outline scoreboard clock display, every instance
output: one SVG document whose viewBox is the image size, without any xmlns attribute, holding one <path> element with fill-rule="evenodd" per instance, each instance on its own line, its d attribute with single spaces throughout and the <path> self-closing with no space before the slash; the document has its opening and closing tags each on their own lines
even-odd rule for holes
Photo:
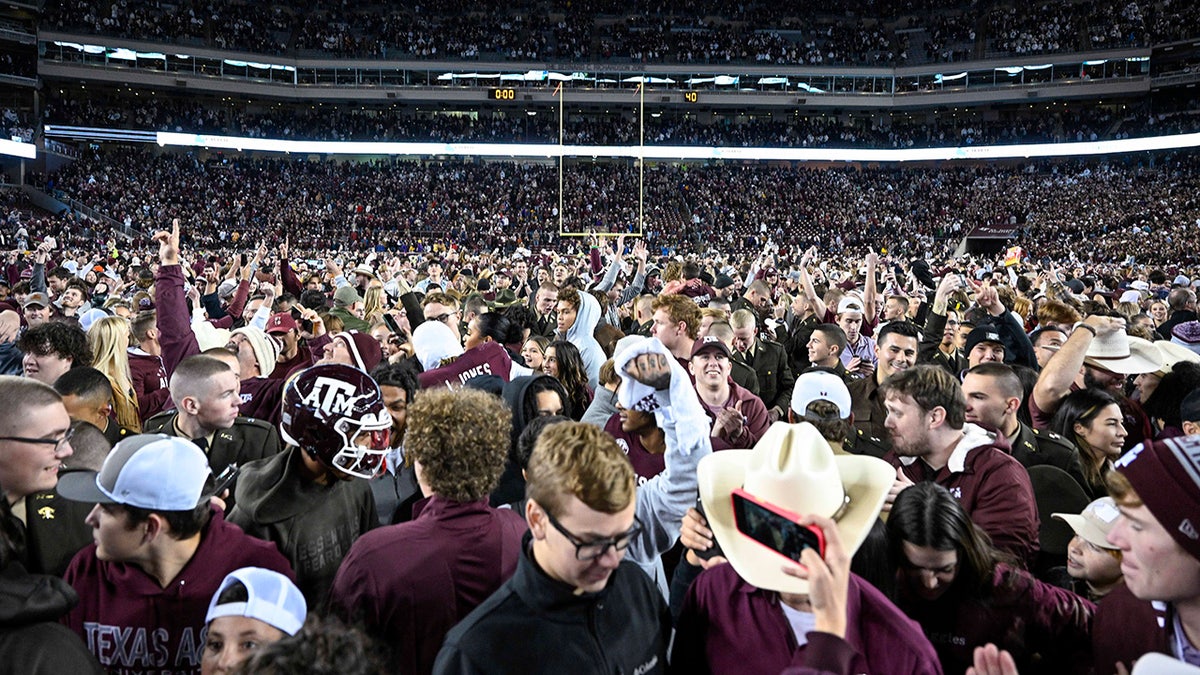
<svg viewBox="0 0 1200 675">
<path fill-rule="evenodd" d="M 488 95 L 490 100 L 499 101 L 514 101 L 516 98 L 516 90 L 513 88 L 491 88 Z"/>
<path fill-rule="evenodd" d="M 683 93 L 683 98 L 685 102 L 690 103 L 697 103 L 699 99 L 698 92 L 694 91 L 687 91 Z"/>
</svg>

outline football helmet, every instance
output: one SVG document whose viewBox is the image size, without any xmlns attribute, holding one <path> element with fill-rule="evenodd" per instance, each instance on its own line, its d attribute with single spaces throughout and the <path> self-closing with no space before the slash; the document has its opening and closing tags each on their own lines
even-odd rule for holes
<svg viewBox="0 0 1200 675">
<path fill-rule="evenodd" d="M 285 442 L 295 445 L 324 464 L 351 476 L 372 479 L 380 472 L 389 444 L 392 420 L 386 408 L 378 385 L 364 372 L 349 365 L 329 363 L 316 365 L 298 372 L 290 377 L 284 387 L 281 416 L 280 433 Z"/>
</svg>

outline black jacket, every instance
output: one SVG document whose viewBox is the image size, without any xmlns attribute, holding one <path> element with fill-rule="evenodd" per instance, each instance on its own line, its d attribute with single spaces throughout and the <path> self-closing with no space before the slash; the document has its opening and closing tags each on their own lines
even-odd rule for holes
<svg viewBox="0 0 1200 675">
<path fill-rule="evenodd" d="M 55 489 L 31 494 L 25 498 L 26 518 L 23 528 L 26 541 L 26 567 L 31 572 L 37 574 L 63 575 L 75 554 L 94 541 L 92 528 L 84 521 L 95 504 L 73 501 L 59 496 Z M 60 476 L 73 470 L 65 469 L 60 472 Z"/>
<path fill-rule="evenodd" d="M 61 673 L 76 675 L 98 674 L 104 672 L 78 636 L 56 620 L 78 603 L 78 598 L 73 588 L 60 578 L 44 575 L 30 574 L 18 563 L 10 563 L 0 574 L 0 653 L 4 659 L 4 672 L 18 672 L 31 675 L 57 675 Z"/>
<path fill-rule="evenodd" d="M 778 407 L 786 416 L 794 386 L 794 378 L 788 357 L 781 345 L 775 342 L 759 338 L 755 341 L 753 355 L 747 358 L 746 363 L 754 369 L 758 378 L 759 389 L 757 393 L 768 410 Z"/>
<path fill-rule="evenodd" d="M 575 595 L 574 589 L 545 575 L 532 558 L 530 533 L 523 538 L 523 551 L 515 575 L 448 633 L 434 667 L 435 675 L 486 673 L 490 675 L 514 674 L 629 675 L 652 675 L 666 672 L 671 623 L 669 610 L 656 586 L 636 564 L 624 560 L 612 574 L 605 589 L 597 594 Z"/>
<path fill-rule="evenodd" d="M 206 450 L 213 475 L 219 475 L 230 464 L 235 462 L 241 465 L 248 462 L 273 456 L 279 453 L 281 449 L 279 434 L 273 426 L 262 420 L 239 416 L 231 428 L 219 430 L 214 434 L 211 447 Z M 143 433 L 160 433 L 172 436 L 177 436 L 174 423 L 178 411 L 170 410 L 155 415 L 145 422 Z M 231 511 L 234 505 L 235 490 L 231 487 L 226 511 Z"/>
<path fill-rule="evenodd" d="M 1069 475 L 1087 491 L 1088 485 L 1083 473 L 1079 452 L 1072 442 L 1056 433 L 1048 431 L 1035 429 L 1021 422 L 1019 431 L 1011 443 L 1012 447 L 1011 455 L 1027 468 L 1039 465 L 1049 465 L 1061 469 Z"/>
<path fill-rule="evenodd" d="M 960 349 L 956 349 L 949 355 L 941 351 L 940 345 L 948 318 L 946 313 L 937 314 L 931 311 L 926 318 L 918 350 L 918 363 L 929 363 L 943 367 L 957 378 L 969 366 L 966 356 Z"/>
</svg>

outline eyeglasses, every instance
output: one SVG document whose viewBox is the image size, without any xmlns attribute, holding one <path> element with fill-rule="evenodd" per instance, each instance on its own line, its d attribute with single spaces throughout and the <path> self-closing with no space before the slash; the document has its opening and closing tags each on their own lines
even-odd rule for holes
<svg viewBox="0 0 1200 675">
<path fill-rule="evenodd" d="M 0 441 L 11 441 L 54 446 L 54 452 L 59 451 L 63 445 L 69 443 L 75 432 L 75 428 L 69 428 L 62 438 L 57 439 L 37 438 L 33 438 L 13 436 L 0 437 Z"/>
<path fill-rule="evenodd" d="M 610 547 L 619 552 L 626 550 L 631 542 L 642 530 L 642 525 L 635 515 L 633 527 L 627 532 L 616 537 L 597 540 L 588 542 L 581 539 L 569 531 L 553 516 L 545 510 L 548 519 L 552 526 L 562 534 L 576 549 L 575 556 L 577 560 L 584 561 L 594 560 L 604 555 Z"/>
<path fill-rule="evenodd" d="M 427 321 L 438 322 L 444 322 L 451 317 L 455 317 L 460 313 L 457 311 L 452 311 L 454 312 L 449 312 L 436 316 L 426 319 Z"/>
</svg>

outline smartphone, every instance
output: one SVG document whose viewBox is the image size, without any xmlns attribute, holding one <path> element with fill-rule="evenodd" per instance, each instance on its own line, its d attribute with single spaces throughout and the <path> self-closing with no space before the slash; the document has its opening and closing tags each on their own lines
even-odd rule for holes
<svg viewBox="0 0 1200 675">
<path fill-rule="evenodd" d="M 704 560 L 708 560 L 714 557 L 724 555 L 719 543 L 714 538 L 712 546 L 703 551 L 695 550 L 693 552 L 697 557 Z M 704 510 L 701 499 L 697 499 L 696 508 L 707 521 L 707 516 Z"/>
<path fill-rule="evenodd" d="M 403 336 L 404 333 L 395 317 L 391 314 L 386 313 L 382 315 L 384 322 L 392 333 L 397 336 Z"/>
<path fill-rule="evenodd" d="M 231 463 L 215 478 L 215 486 L 209 494 L 220 496 L 227 489 L 231 487 L 239 472 L 239 468 L 237 463 Z"/>
<path fill-rule="evenodd" d="M 776 553 L 795 562 L 799 562 L 803 551 L 812 548 L 823 558 L 825 554 L 825 539 L 823 533 L 818 527 L 799 524 L 800 515 L 761 500 L 739 488 L 732 491 L 732 502 L 736 528 L 741 533 Z"/>
</svg>

